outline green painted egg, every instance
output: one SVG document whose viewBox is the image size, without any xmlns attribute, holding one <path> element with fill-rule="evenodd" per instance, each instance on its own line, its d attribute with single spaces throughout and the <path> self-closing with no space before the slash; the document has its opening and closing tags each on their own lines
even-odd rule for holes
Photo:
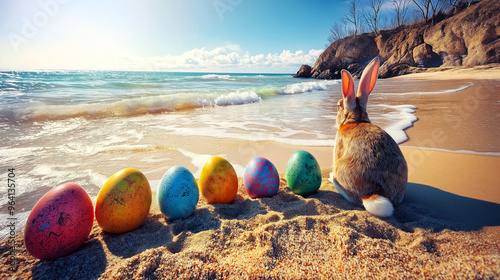
<svg viewBox="0 0 500 280">
<path fill-rule="evenodd" d="M 299 150 L 292 155 L 289 159 L 286 172 L 287 182 L 291 191 L 298 195 L 307 196 L 316 193 L 319 188 L 320 188 L 322 179 L 321 170 L 319 164 L 312 154 L 303 150 Z"/>
</svg>

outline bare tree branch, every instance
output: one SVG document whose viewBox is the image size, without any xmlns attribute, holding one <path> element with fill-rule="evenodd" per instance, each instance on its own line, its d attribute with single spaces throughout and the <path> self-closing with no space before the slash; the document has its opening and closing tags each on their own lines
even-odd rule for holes
<svg viewBox="0 0 500 280">
<path fill-rule="evenodd" d="M 447 1 L 445 0 L 429 0 L 432 13 L 432 24 L 434 24 L 434 17 L 438 15 L 439 13 L 444 11 L 446 7 Z"/>
<path fill-rule="evenodd" d="M 329 36 L 328 37 L 328 43 L 330 44 L 337 40 L 338 40 L 346 36 L 347 34 L 345 27 L 345 24 L 343 27 L 341 23 L 336 23 L 331 27 Z"/>
<path fill-rule="evenodd" d="M 353 26 L 354 31 L 353 32 L 355 37 L 356 37 L 360 28 L 360 15 L 359 4 L 359 0 L 350 0 L 348 8 L 348 14 L 345 15 L 343 19 L 347 22 L 351 23 Z"/>
<path fill-rule="evenodd" d="M 363 18 L 369 29 L 371 31 L 377 34 L 380 29 L 380 11 L 382 7 L 385 2 L 385 0 L 368 0 L 367 4 L 368 10 L 363 13 L 362 14 Z"/>
<path fill-rule="evenodd" d="M 406 24 L 407 18 L 406 18 L 409 7 L 411 0 L 392 0 L 393 5 L 393 9 L 395 13 L 395 16 L 396 26 L 402 26 Z M 459 0 L 454 0 L 457 1 Z"/>
<path fill-rule="evenodd" d="M 422 15 L 422 19 L 424 19 L 426 23 L 427 22 L 429 18 L 430 4 L 431 0 L 412 0 L 413 2 L 417 7 L 421 13 Z"/>
</svg>

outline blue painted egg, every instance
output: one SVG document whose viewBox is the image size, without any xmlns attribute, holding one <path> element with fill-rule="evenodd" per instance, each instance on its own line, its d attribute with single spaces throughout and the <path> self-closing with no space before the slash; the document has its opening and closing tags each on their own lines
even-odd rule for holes
<svg viewBox="0 0 500 280">
<path fill-rule="evenodd" d="M 194 177 L 190 171 L 184 167 L 179 166 L 172 167 L 165 173 L 160 182 L 157 194 L 157 199 L 160 210 L 166 217 L 172 220 L 189 217 L 194 211 L 199 199 L 199 192 L 197 184 Z"/>
<path fill-rule="evenodd" d="M 312 154 L 303 150 L 299 150 L 292 155 L 288 161 L 286 173 L 288 185 L 291 191 L 298 195 L 307 196 L 316 193 L 319 188 L 320 188 L 322 179 L 321 170 L 319 164 Z"/>
<path fill-rule="evenodd" d="M 279 188 L 279 176 L 277 171 L 274 165 L 270 161 L 265 158 L 261 157 L 254 158 L 247 164 L 245 173 L 244 174 L 244 181 L 245 189 L 248 194 L 251 198 L 268 197 L 272 197 L 278 192 Z"/>
</svg>

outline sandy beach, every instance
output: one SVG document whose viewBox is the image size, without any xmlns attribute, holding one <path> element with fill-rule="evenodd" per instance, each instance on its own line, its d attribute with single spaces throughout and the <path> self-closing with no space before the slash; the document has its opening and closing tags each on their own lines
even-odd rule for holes
<svg viewBox="0 0 500 280">
<path fill-rule="evenodd" d="M 473 66 L 448 67 L 430 68 L 426 69 L 426 71 L 421 73 L 410 74 L 392 78 L 393 79 L 422 79 L 445 80 L 478 79 L 497 79 L 500 75 L 500 66 L 497 62 L 496 64 Z"/>
<path fill-rule="evenodd" d="M 231 162 L 240 162 L 250 156 L 264 156 L 273 162 L 280 173 L 280 190 L 273 198 L 249 199 L 240 177 L 237 199 L 229 204 L 208 204 L 201 198 L 193 215 L 185 219 L 170 221 L 161 214 L 155 199 L 146 222 L 134 231 L 119 235 L 105 233 L 95 222 L 87 242 L 74 253 L 56 260 L 41 261 L 29 255 L 24 244 L 22 232 L 16 235 L 15 267 L 10 264 L 8 239 L 0 243 L 0 278 L 6 279 L 291 279 L 500 279 L 500 172 L 500 158 L 497 152 L 472 153 L 458 150 L 462 141 L 478 141 L 483 146 L 493 141 L 498 148 L 499 130 L 498 121 L 498 92 L 500 72 L 498 67 L 463 71 L 458 75 L 454 71 L 414 74 L 395 79 L 474 79 L 473 85 L 458 94 L 456 107 L 432 112 L 425 110 L 427 104 L 442 97 L 424 97 L 415 101 L 417 122 L 406 132 L 410 140 L 400 145 L 409 167 L 409 181 L 404 202 L 396 208 L 393 216 L 386 219 L 377 218 L 343 199 L 328 180 L 332 162 L 332 147 L 306 147 L 317 159 L 322 167 L 323 181 L 320 189 L 316 194 L 306 197 L 297 196 L 287 188 L 285 172 L 288 159 L 292 153 L 304 147 L 267 141 L 233 141 L 229 139 L 218 139 L 218 145 L 226 146 L 227 159 Z M 453 125 L 470 126 L 474 135 L 461 135 Z M 151 163 L 150 170 L 143 169 L 146 176 L 157 177 L 161 173 Z M 457 118 L 447 120 L 444 116 L 450 112 L 465 112 Z M 479 125 L 486 120 L 488 125 L 484 127 Z"/>
</svg>

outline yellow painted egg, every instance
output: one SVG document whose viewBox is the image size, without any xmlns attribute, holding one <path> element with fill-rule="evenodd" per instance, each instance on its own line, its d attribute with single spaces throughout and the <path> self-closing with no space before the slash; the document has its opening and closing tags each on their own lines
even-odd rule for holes
<svg viewBox="0 0 500 280">
<path fill-rule="evenodd" d="M 216 156 L 211 158 L 207 161 L 202 169 L 199 180 L 199 187 L 200 193 L 207 203 L 230 203 L 235 199 L 238 189 L 238 179 L 235 171 L 232 165 L 225 159 L 221 157 Z"/>
<path fill-rule="evenodd" d="M 152 196 L 150 185 L 146 177 L 138 170 L 131 168 L 126 168 L 112 175 L 106 182 L 99 192 L 96 201 L 95 216 L 98 223 L 104 231 L 117 234 L 127 232 L 136 229 L 146 220 L 151 206 Z"/>
</svg>

